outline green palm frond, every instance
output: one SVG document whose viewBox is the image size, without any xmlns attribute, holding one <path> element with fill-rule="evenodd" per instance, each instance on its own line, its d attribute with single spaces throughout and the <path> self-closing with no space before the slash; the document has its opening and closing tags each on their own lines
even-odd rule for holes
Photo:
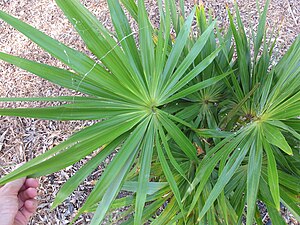
<svg viewBox="0 0 300 225">
<path fill-rule="evenodd" d="M 29 117 L 50 120 L 102 120 L 74 134 L 70 138 L 0 179 L 0 185 L 24 176 L 37 177 L 55 172 L 73 164 L 91 153 L 95 153 L 94 157 L 63 185 L 54 202 L 53 208 L 62 203 L 106 157 L 119 147 L 115 157 L 102 174 L 74 220 L 82 213 L 95 212 L 91 224 L 101 224 L 108 212 L 126 206 L 123 216 L 132 215 L 124 224 L 143 224 L 147 222 L 154 224 L 241 224 L 244 215 L 249 225 L 262 220 L 257 212 L 256 202 L 260 200 L 265 203 L 272 221 L 284 223 L 278 212 L 281 202 L 299 219 L 299 199 L 300 157 L 299 153 L 300 129 L 299 121 L 300 109 L 300 38 L 298 38 L 276 66 L 270 69 L 270 60 L 274 44 L 266 39 L 265 28 L 268 0 L 260 16 L 257 34 L 253 36 L 253 45 L 248 39 L 236 5 L 236 22 L 228 9 L 230 24 L 228 30 L 221 30 L 211 15 L 206 16 L 203 4 L 196 5 L 189 15 L 184 14 L 184 1 L 180 1 L 178 10 L 174 0 L 157 1 L 160 17 L 160 27 L 154 27 L 148 17 L 144 1 L 122 0 L 109 0 L 108 4 L 115 33 L 110 32 L 77 0 L 55 0 L 93 54 L 96 60 L 55 40 L 27 24 L 1 11 L 0 18 L 25 35 L 72 70 L 66 70 L 24 59 L 0 52 L 0 59 L 19 67 L 63 87 L 83 93 L 87 97 L 73 96 L 64 96 L 45 98 L 0 98 L 0 101 L 37 101 L 62 102 L 60 106 L 40 108 L 0 108 L 0 115 Z M 133 30 L 123 8 L 127 10 L 137 23 L 138 33 Z M 121 189 L 132 192 L 130 196 L 116 198 Z M 175 38 L 169 34 L 173 27 Z M 253 47 L 255 56 L 250 55 Z M 196 27 L 191 26 L 196 19 Z"/>
</svg>

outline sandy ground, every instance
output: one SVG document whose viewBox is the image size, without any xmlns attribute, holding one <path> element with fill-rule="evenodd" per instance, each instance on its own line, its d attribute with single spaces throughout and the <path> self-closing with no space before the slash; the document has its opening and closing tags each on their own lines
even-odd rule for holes
<svg viewBox="0 0 300 225">
<path fill-rule="evenodd" d="M 73 133 L 85 126 L 91 125 L 94 121 L 78 121 L 63 122 L 7 117 L 0 116 L 0 176 L 6 174 L 13 169 L 14 165 L 27 161 L 44 152 L 67 138 Z M 67 45 L 91 55 L 82 41 L 53 0 L 0 0 L 0 9 L 30 24 Z M 88 158 L 73 166 L 49 176 L 40 178 L 39 198 L 39 209 L 29 224 L 66 224 L 70 221 L 70 217 L 81 204 L 93 186 L 93 180 L 97 178 L 110 160 L 109 158 L 99 166 L 97 170 L 81 185 L 63 205 L 50 212 L 50 205 L 60 187 Z M 57 86 L 16 67 L 0 61 L 0 97 L 58 96 L 72 95 L 76 93 Z M 300 5 L 298 0 L 273 0 L 270 6 L 267 22 L 269 28 L 283 24 L 276 48 L 276 60 L 285 52 L 300 32 Z M 60 62 L 42 50 L 28 39 L 5 23 L 0 20 L 0 51 L 55 66 L 64 67 Z M 111 30 L 111 25 L 106 0 L 85 0 L 82 1 L 91 12 Z M 257 22 L 257 13 L 254 1 L 241 0 L 238 1 L 243 19 L 246 24 Z M 214 14 L 224 23 L 228 22 L 226 15 L 224 1 L 216 1 L 210 0 L 204 2 L 207 8 L 212 8 Z M 18 103 L 12 104 L 0 103 L 0 107 L 37 107 L 49 105 L 37 103 Z M 147 5 L 150 15 L 155 21 L 156 10 L 154 0 L 148 0 Z M 81 216 L 76 224 L 88 224 L 90 220 L 90 215 Z M 116 214 L 107 219 L 113 221 Z M 195 1 L 189 0 L 190 5 Z"/>
</svg>

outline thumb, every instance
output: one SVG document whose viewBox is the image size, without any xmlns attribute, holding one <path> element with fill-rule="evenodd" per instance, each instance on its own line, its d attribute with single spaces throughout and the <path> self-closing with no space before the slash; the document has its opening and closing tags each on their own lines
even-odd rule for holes
<svg viewBox="0 0 300 225">
<path fill-rule="evenodd" d="M 20 178 L 11 182 L 8 183 L 4 185 L 4 191 L 5 189 L 8 195 L 8 193 L 11 194 L 18 194 L 19 191 L 23 185 L 26 179 L 25 176 L 24 178 Z"/>
<path fill-rule="evenodd" d="M 2 189 L 3 189 L 3 191 L 7 194 L 18 194 L 19 191 L 25 182 L 26 178 L 24 177 L 25 178 L 20 178 L 16 180 L 10 182 L 4 185 Z M 16 165 L 15 169 L 16 169 L 23 165 L 25 163 L 21 163 L 17 165 Z"/>
</svg>

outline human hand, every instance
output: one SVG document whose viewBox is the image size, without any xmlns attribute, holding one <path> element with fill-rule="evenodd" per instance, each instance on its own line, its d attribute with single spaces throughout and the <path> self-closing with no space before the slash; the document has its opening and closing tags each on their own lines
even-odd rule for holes
<svg viewBox="0 0 300 225">
<path fill-rule="evenodd" d="M 19 179 L 8 183 L 1 188 L 0 189 L 0 225 L 24 225 L 28 224 L 29 220 L 32 215 L 36 210 L 37 206 L 37 202 L 34 198 L 37 196 L 37 192 L 36 188 L 38 187 L 38 181 L 32 178 L 21 178 Z"/>
</svg>

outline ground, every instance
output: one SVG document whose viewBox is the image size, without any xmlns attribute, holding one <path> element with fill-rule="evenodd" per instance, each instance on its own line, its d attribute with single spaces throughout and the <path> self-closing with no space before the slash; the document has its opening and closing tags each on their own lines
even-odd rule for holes
<svg viewBox="0 0 300 225">
<path fill-rule="evenodd" d="M 51 148 L 67 138 L 73 133 L 85 126 L 91 125 L 94 121 L 64 122 L 48 121 L 0 116 L 0 176 L 7 174 L 15 165 L 29 160 Z M 67 45 L 90 55 L 82 41 L 53 0 L 0 0 L 0 9 L 30 24 Z M 99 166 L 97 170 L 81 185 L 63 205 L 51 211 L 50 206 L 53 199 L 61 186 L 80 166 L 86 162 L 87 158 L 73 166 L 49 176 L 40 178 L 39 199 L 39 207 L 30 224 L 66 224 L 70 221 L 70 217 L 81 204 L 93 186 L 93 182 L 101 173 L 110 160 L 109 158 Z M 58 96 L 69 95 L 75 95 L 76 93 L 57 86 L 16 67 L 0 61 L 0 97 Z M 298 0 L 272 0 L 270 7 L 267 22 L 269 28 L 281 26 L 280 33 L 275 51 L 277 61 L 288 48 L 300 32 L 300 5 Z M 0 20 L 0 51 L 55 66 L 64 67 L 60 62 L 42 50 L 28 39 L 5 23 Z M 108 29 L 112 29 L 106 1 L 102 0 L 84 0 L 83 2 L 86 6 Z M 257 12 L 254 0 L 238 0 L 243 20 L 248 27 L 251 22 L 255 26 L 257 19 Z M 224 25 L 228 22 L 225 9 L 225 1 L 217 0 L 203 1 L 206 7 L 212 9 L 214 14 Z M 155 0 L 147 0 L 147 6 L 150 17 L 155 21 L 157 15 L 156 11 Z M 0 103 L 0 107 L 29 106 L 33 107 L 50 105 L 48 104 L 30 103 L 14 104 Z M 90 215 L 80 217 L 76 224 L 88 224 Z M 187 0 L 189 7 L 193 4 L 194 0 Z M 289 225 L 298 223 L 289 219 Z M 107 220 L 114 220 L 117 213 Z M 226 1 L 232 8 L 232 1 Z"/>
</svg>

